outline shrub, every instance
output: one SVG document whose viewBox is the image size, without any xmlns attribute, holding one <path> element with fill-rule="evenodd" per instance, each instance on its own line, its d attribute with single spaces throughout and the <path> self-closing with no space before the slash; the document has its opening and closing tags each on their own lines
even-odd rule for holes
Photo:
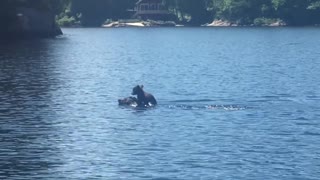
<svg viewBox="0 0 320 180">
<path fill-rule="evenodd" d="M 268 26 L 275 23 L 283 24 L 282 20 L 278 19 L 270 18 L 259 17 L 261 18 L 257 18 L 253 20 L 255 21 L 253 22 L 255 26 Z"/>
<path fill-rule="evenodd" d="M 58 25 L 64 27 L 68 27 L 76 24 L 77 22 L 75 18 L 73 16 L 69 17 L 67 16 L 68 15 L 64 16 L 61 18 L 57 20 Z"/>
</svg>

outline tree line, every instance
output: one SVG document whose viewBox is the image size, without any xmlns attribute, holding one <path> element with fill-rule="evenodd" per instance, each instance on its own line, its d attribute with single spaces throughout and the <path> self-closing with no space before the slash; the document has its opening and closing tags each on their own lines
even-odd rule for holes
<svg viewBox="0 0 320 180">
<path fill-rule="evenodd" d="M 162 0 L 163 4 L 175 15 L 174 21 L 181 24 L 197 26 L 202 24 L 209 23 L 216 19 L 226 21 L 240 25 L 262 25 L 277 21 L 282 21 L 289 25 L 296 26 L 311 25 L 320 24 L 320 0 Z M 134 9 L 135 3 L 139 0 L 36 0 L 0 0 L 0 21 L 7 19 L 5 15 L 10 13 L 12 7 L 19 6 L 35 7 L 44 10 L 52 10 L 57 16 L 57 21 L 64 25 L 68 25 L 77 24 L 85 26 L 98 26 L 108 19 L 116 20 L 121 19 L 130 19 L 132 15 L 129 10 Z"/>
<path fill-rule="evenodd" d="M 281 20 L 290 25 L 312 25 L 320 23 L 320 0 L 167 0 L 170 6 L 178 15 L 180 20 L 196 25 L 207 23 L 215 19 L 219 19 L 242 25 L 249 25 L 254 24 L 259 25 L 259 23 L 267 23 L 267 21 L 277 20 Z"/>
<path fill-rule="evenodd" d="M 267 24 L 274 21 L 282 21 L 289 25 L 296 26 L 320 24 L 320 0 L 163 0 L 163 4 L 176 16 L 176 22 L 188 25 L 199 25 L 212 22 L 213 20 L 218 19 L 241 25 L 252 25 L 250 24 L 260 25 Z M 67 13 L 85 25 L 95 25 L 100 24 L 107 19 L 125 19 L 130 17 L 129 9 L 133 9 L 137 0 L 69 0 L 69 9 L 67 9 Z"/>
</svg>

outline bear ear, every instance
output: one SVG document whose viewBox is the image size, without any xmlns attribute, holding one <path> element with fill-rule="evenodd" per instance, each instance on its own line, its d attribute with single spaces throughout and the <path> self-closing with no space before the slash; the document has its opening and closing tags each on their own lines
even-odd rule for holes
<svg viewBox="0 0 320 180">
<path fill-rule="evenodd" d="M 143 89 L 145 87 L 142 85 L 140 85 L 140 88 Z"/>
</svg>

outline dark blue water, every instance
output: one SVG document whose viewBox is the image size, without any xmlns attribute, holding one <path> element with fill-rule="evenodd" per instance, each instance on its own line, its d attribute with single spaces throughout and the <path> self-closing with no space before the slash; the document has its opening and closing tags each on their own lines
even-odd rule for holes
<svg viewBox="0 0 320 180">
<path fill-rule="evenodd" d="M 0 179 L 155 179 L 159 180 L 212 179 L 297 179 L 319 179 L 320 173 L 320 32 L 318 28 L 146 28 L 125 28 L 121 29 L 64 29 L 65 36 L 54 39 L 1 43 L 0 48 Z M 156 108 L 144 110 L 117 106 L 117 99 L 129 96 L 133 87 L 138 84 L 143 84 L 146 91 L 153 93 L 160 105 Z"/>
</svg>

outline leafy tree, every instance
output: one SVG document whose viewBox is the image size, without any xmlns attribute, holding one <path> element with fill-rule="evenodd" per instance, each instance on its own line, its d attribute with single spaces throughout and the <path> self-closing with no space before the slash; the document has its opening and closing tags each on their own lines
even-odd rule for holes
<svg viewBox="0 0 320 180">
<path fill-rule="evenodd" d="M 320 24 L 320 0 L 163 0 L 163 4 L 167 6 L 177 17 L 181 23 L 192 25 L 198 25 L 207 23 L 215 19 L 220 19 L 243 25 L 255 24 L 262 24 L 269 23 L 275 20 L 280 19 L 291 25 L 305 25 Z M 81 21 L 84 26 L 99 26 L 107 19 L 114 19 L 112 20 L 131 18 L 128 9 L 132 9 L 138 0 L 0 0 L 0 21 L 4 24 L 14 21 L 14 16 L 15 7 L 27 7 L 36 8 L 42 11 L 51 11 L 58 15 L 58 21 L 65 23 L 71 23 Z"/>
<path fill-rule="evenodd" d="M 1 1 L 0 2 L 0 22 L 2 25 L 0 29 L 0 32 L 5 32 L 10 30 L 8 29 L 11 25 L 15 19 L 14 18 L 15 13 L 14 12 L 13 4 L 8 0 L 3 0 Z"/>
<path fill-rule="evenodd" d="M 209 15 L 211 14 L 210 13 L 207 8 L 207 3 L 209 3 L 209 1 L 205 0 L 168 0 L 163 2 L 165 2 L 169 7 L 178 17 L 181 21 L 191 25 L 198 25 L 203 24 L 207 22 L 213 17 Z"/>
</svg>

